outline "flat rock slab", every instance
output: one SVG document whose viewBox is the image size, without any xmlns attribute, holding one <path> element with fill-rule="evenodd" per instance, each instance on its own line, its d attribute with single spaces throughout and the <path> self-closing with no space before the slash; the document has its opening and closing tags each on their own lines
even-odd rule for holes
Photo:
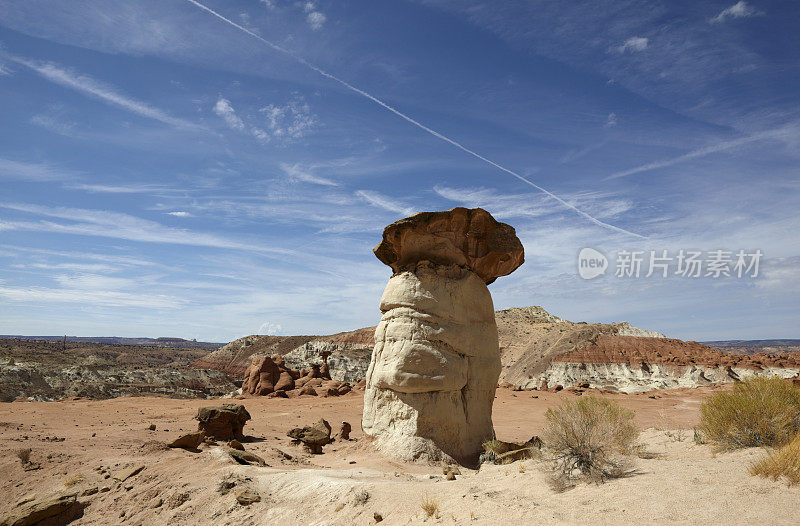
<svg viewBox="0 0 800 526">
<path fill-rule="evenodd" d="M 190 450 L 196 450 L 203 441 L 205 437 L 205 433 L 201 431 L 182 435 L 169 444 L 167 445 L 171 448 L 178 448 Z"/>
<path fill-rule="evenodd" d="M 250 465 L 255 464 L 261 466 L 268 466 L 265 460 L 259 456 L 253 453 L 228 447 L 224 449 L 234 460 L 241 464 Z"/>
<path fill-rule="evenodd" d="M 132 477 L 136 475 L 143 470 L 145 466 L 141 465 L 137 465 L 132 467 L 126 468 L 119 471 L 112 475 L 113 478 L 118 481 L 123 482 Z"/>
<path fill-rule="evenodd" d="M 78 515 L 82 507 L 77 501 L 76 493 L 63 493 L 39 500 L 35 500 L 22 503 L 0 520 L 0 526 L 32 526 L 45 521 L 49 524 L 56 525 L 67 524 Z"/>
</svg>

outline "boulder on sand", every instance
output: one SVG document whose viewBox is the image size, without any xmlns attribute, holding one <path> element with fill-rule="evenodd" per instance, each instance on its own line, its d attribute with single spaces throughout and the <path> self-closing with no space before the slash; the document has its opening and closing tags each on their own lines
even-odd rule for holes
<svg viewBox="0 0 800 526">
<path fill-rule="evenodd" d="M 325 420 L 321 418 L 318 422 L 311 426 L 307 426 L 300 428 L 293 428 L 286 434 L 297 442 L 303 443 L 307 450 L 314 454 L 322 454 L 322 447 L 331 441 L 331 425 Z"/>
<path fill-rule="evenodd" d="M 205 438 L 205 433 L 201 431 L 190 433 L 182 435 L 169 444 L 167 445 L 171 448 L 179 448 L 192 451 L 196 451 Z"/>
<path fill-rule="evenodd" d="M 201 407 L 195 417 L 199 422 L 198 427 L 206 436 L 215 440 L 228 441 L 235 439 L 241 441 L 245 439 L 243 432 L 243 428 L 246 422 L 251 419 L 251 416 L 242 404 L 226 403 L 221 406 Z"/>
</svg>

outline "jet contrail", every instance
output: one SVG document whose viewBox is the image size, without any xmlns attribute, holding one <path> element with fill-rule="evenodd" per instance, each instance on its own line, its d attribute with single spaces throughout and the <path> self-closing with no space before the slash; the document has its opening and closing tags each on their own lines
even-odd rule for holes
<svg viewBox="0 0 800 526">
<path fill-rule="evenodd" d="M 606 181 L 624 177 L 656 169 L 670 166 L 688 160 L 705 156 L 714 153 L 727 150 L 739 146 L 766 139 L 773 139 L 785 136 L 789 127 L 785 127 L 763 131 L 752 135 L 719 143 L 711 146 L 695 150 L 680 156 L 674 158 L 650 163 L 626 170 L 615 173 L 601 180 Z"/>
<path fill-rule="evenodd" d="M 486 163 L 510 175 L 540 191 L 591 222 L 602 227 L 639 238 L 647 237 L 604 222 L 583 211 L 556 195 L 515 172 L 489 159 L 413 119 L 374 96 L 323 70 L 287 49 L 269 41 L 195 0 L 185 0 L 188 2 L 213 15 L 223 21 L 260 41 L 273 49 L 290 57 L 321 75 L 342 85 L 348 89 L 368 99 L 417 127 Z"/>
</svg>

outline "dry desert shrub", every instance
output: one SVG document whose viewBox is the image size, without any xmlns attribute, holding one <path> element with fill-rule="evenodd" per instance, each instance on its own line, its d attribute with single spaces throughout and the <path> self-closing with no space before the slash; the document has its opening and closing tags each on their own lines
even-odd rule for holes
<svg viewBox="0 0 800 526">
<path fill-rule="evenodd" d="M 482 445 L 485 453 L 482 457 L 496 464 L 509 464 L 518 460 L 523 460 L 532 459 L 538 456 L 543 442 L 535 436 L 525 443 L 516 443 L 499 440 L 495 437 L 485 441 Z"/>
<path fill-rule="evenodd" d="M 426 492 L 422 499 L 421 506 L 427 517 L 432 517 L 438 518 L 439 514 L 439 509 L 438 500 L 434 497 L 429 496 L 427 492 Z"/>
<path fill-rule="evenodd" d="M 770 478 L 774 480 L 785 478 L 789 486 L 800 483 L 800 433 L 791 442 L 754 464 L 750 469 L 751 474 Z"/>
<path fill-rule="evenodd" d="M 566 489 L 570 484 L 570 480 L 581 477 L 598 482 L 611 478 L 623 476 L 629 472 L 629 461 L 626 457 L 635 451 L 639 432 L 635 424 L 633 411 L 623 408 L 613 401 L 592 396 L 562 403 L 559 407 L 548 410 L 546 414 L 547 424 L 543 436 L 545 444 L 553 456 L 555 462 L 556 480 L 551 481 L 551 487 Z"/>
<path fill-rule="evenodd" d="M 30 463 L 30 456 L 32 452 L 32 448 L 21 448 L 17 449 L 15 453 L 17 457 L 23 465 Z"/>
<path fill-rule="evenodd" d="M 366 504 L 370 498 L 370 493 L 364 489 L 359 490 L 361 491 L 356 492 L 354 499 L 354 506 L 362 506 Z"/>
<path fill-rule="evenodd" d="M 725 449 L 765 446 L 778 447 L 788 443 L 800 430 L 800 389 L 779 377 L 755 377 L 735 384 L 731 393 L 717 393 L 704 402 L 701 408 L 701 429 L 705 437 Z"/>
<path fill-rule="evenodd" d="M 76 473 L 64 481 L 64 485 L 67 487 L 70 487 L 75 485 L 83 481 L 85 477 L 82 473 Z"/>
</svg>

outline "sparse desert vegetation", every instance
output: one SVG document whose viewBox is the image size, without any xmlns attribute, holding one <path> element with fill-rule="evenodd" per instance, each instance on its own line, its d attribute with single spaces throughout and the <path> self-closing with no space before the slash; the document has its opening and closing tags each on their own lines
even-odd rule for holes
<svg viewBox="0 0 800 526">
<path fill-rule="evenodd" d="M 31 448 L 20 448 L 15 451 L 16 456 L 23 465 L 29 464 L 30 460 L 30 456 L 32 452 Z"/>
<path fill-rule="evenodd" d="M 701 430 L 704 436 L 721 448 L 732 449 L 747 447 L 778 447 L 787 444 L 800 430 L 800 389 L 785 380 L 778 378 L 755 377 L 735 384 L 732 391 L 717 393 L 704 402 L 701 408 Z"/>
<path fill-rule="evenodd" d="M 420 506 L 425 514 L 426 517 L 430 517 L 439 518 L 439 505 L 438 500 L 435 496 L 431 496 L 426 492 L 423 496 Z"/>
<path fill-rule="evenodd" d="M 800 433 L 793 440 L 778 450 L 771 453 L 765 458 L 752 465 L 750 470 L 751 474 L 770 478 L 774 480 L 784 480 L 790 485 L 800 484 Z"/>
<path fill-rule="evenodd" d="M 544 443 L 552 455 L 556 465 L 557 477 L 570 479 L 581 476 L 593 481 L 599 481 L 622 476 L 627 473 L 629 463 L 627 456 L 633 452 L 639 431 L 634 421 L 634 411 L 623 408 L 614 401 L 593 396 L 589 396 L 575 401 L 567 401 L 558 407 L 549 409 L 546 413 L 547 425 L 543 434 Z"/>
<path fill-rule="evenodd" d="M 249 398 L 241 401 L 252 415 L 243 432 L 256 440 L 241 442 L 247 452 L 265 459 L 268 466 L 234 464 L 224 444 L 201 444 L 200 453 L 151 445 L 167 442 L 197 426 L 194 416 L 208 401 L 134 397 L 95 401 L 71 400 L 57 403 L 21 402 L 0 405 L 0 437 L 0 470 L 10 473 L 12 482 L 0 489 L 0 516 L 27 495 L 48 496 L 52 490 L 77 495 L 77 501 L 88 506 L 75 525 L 116 523 L 124 510 L 126 524 L 218 524 L 222 520 L 243 524 L 271 517 L 288 523 L 316 523 L 369 526 L 377 512 L 390 525 L 413 522 L 490 525 L 525 518 L 528 523 L 580 523 L 590 516 L 603 523 L 647 523 L 657 516 L 680 523 L 749 523 L 792 524 L 800 483 L 787 488 L 788 477 L 780 476 L 778 482 L 748 475 L 748 466 L 767 455 L 756 449 L 739 449 L 719 456 L 711 446 L 697 446 L 690 433 L 699 420 L 701 402 L 719 392 L 730 391 L 731 387 L 661 391 L 656 400 L 642 395 L 597 395 L 631 411 L 641 431 L 632 448 L 639 456 L 638 443 L 659 454 L 635 458 L 635 475 L 588 485 L 584 475 L 565 481 L 572 490 L 560 494 L 549 482 L 552 475 L 551 452 L 545 447 L 535 458 L 504 465 L 487 462 L 478 469 L 392 461 L 371 450 L 359 425 L 352 426 L 351 441 L 337 440 L 325 446 L 323 455 L 310 455 L 284 438 L 289 427 L 323 419 L 357 422 L 361 415 L 361 393 L 352 393 L 336 398 L 301 397 L 292 399 Z M 502 388 L 498 389 L 493 420 L 498 441 L 520 445 L 550 424 L 545 412 L 590 399 L 590 393 L 523 391 Z M 16 450 L 31 447 L 39 468 L 22 470 Z M 238 498 L 241 489 L 257 493 L 262 500 L 245 505 Z M 688 438 L 679 442 L 666 435 L 665 418 L 675 433 L 684 428 Z M 65 489 L 64 481 L 79 472 L 86 478 Z M 429 518 L 421 505 L 426 492 L 428 509 L 437 508 Z M 446 475 L 454 470 L 461 471 L 453 478 Z M 287 422 L 286 415 L 301 415 Z M 764 505 L 752 506 L 755 498 Z M 67 411 L 73 418 L 60 418 Z"/>
<path fill-rule="evenodd" d="M 81 473 L 76 473 L 65 479 L 64 484 L 65 487 L 71 487 L 76 485 L 82 482 L 86 477 Z"/>
</svg>

